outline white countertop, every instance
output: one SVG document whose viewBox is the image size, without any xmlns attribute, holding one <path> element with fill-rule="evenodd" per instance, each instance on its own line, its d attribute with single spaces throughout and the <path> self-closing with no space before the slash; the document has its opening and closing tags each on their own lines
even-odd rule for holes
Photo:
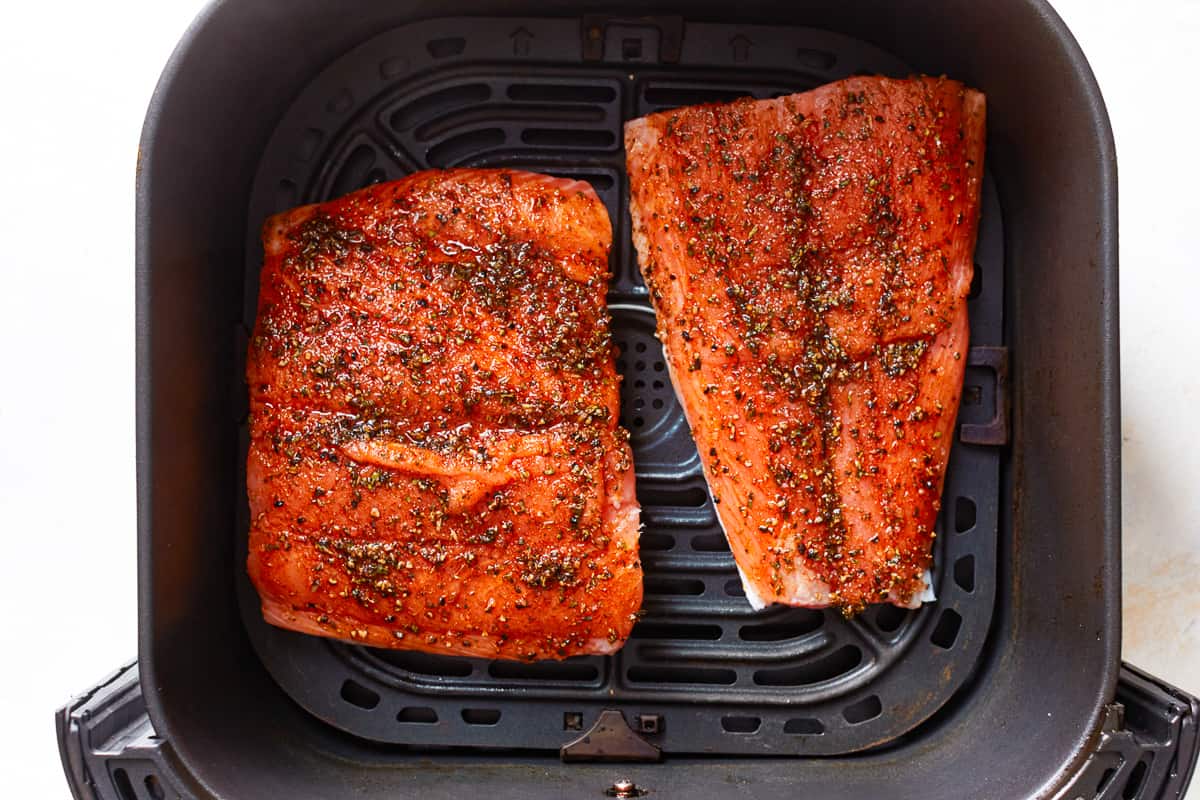
<svg viewBox="0 0 1200 800">
<path fill-rule="evenodd" d="M 1063 0 L 1055 4 L 1086 52 L 1105 96 L 1116 139 L 1119 166 L 1121 293 L 1124 657 L 1131 662 L 1194 693 L 1200 693 L 1200 529 L 1200 352 L 1196 321 L 1200 316 L 1200 220 L 1200 194 L 1189 188 L 1200 176 L 1195 158 L 1180 156 L 1195 147 L 1194 125 L 1200 118 L 1194 104 L 1178 103 L 1179 79 L 1196 72 L 1196 48 L 1200 38 L 1200 4 L 1189 2 L 1130 3 L 1111 0 Z M 1200 798 L 1200 788 L 1193 786 L 1190 794 Z"/>
<path fill-rule="evenodd" d="M 165 59 L 200 6 L 200 0 L 75 2 L 27 3 L 6 10 L 0 35 L 0 151 L 6 157 L 0 196 L 0 329 L 3 399 L 0 403 L 0 506 L 3 510 L 6 578 L 0 582 L 0 607 L 6 611 L 5 710 L 0 747 L 9 797 L 68 798 L 54 742 L 52 710 L 136 654 L 133 362 L 133 183 L 137 141 L 146 105 Z M 1056 5 L 1081 42 L 1103 88 L 1116 134 L 1120 168 L 1125 658 L 1153 674 L 1200 694 L 1200 482 L 1200 335 L 1200 175 L 1194 144 L 1200 114 L 1191 92 L 1200 41 L 1200 3 L 1061 0 Z"/>
</svg>

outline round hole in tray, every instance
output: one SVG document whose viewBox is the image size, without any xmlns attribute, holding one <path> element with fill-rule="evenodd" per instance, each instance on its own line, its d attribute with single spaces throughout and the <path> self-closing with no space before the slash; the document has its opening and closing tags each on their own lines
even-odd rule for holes
<svg viewBox="0 0 1200 800">
<path fill-rule="evenodd" d="M 784 732 L 788 734 L 803 735 L 822 735 L 825 731 L 824 726 L 818 719 L 812 718 L 794 718 L 787 720 L 784 726 Z"/>
<path fill-rule="evenodd" d="M 975 559 L 974 555 L 968 554 L 960 558 L 954 563 L 953 572 L 954 580 L 957 585 L 965 591 L 969 593 L 974 591 L 975 585 Z"/>
<path fill-rule="evenodd" d="M 962 621 L 961 615 L 951 608 L 945 608 L 941 612 L 938 622 L 930 638 L 933 644 L 940 648 L 948 650 L 953 647 L 958 636 Z"/>
<path fill-rule="evenodd" d="M 977 513 L 976 505 L 973 499 L 968 497 L 960 496 L 955 500 L 954 523 L 956 532 L 960 533 L 964 533 L 974 528 L 976 523 Z"/>
<path fill-rule="evenodd" d="M 461 712 L 461 717 L 467 724 L 488 726 L 497 724 L 501 720 L 502 712 L 496 709 L 470 708 L 464 708 Z"/>
<path fill-rule="evenodd" d="M 430 707 L 418 706 L 402 708 L 396 718 L 398 722 L 414 724 L 433 724 L 437 723 L 439 718 L 435 710 Z"/>
<path fill-rule="evenodd" d="M 879 716 L 882 712 L 882 704 L 878 696 L 873 695 L 844 708 L 843 717 L 851 724 L 860 724 Z"/>
<path fill-rule="evenodd" d="M 973 274 L 968 293 L 968 299 L 973 300 L 979 296 L 982 290 L 982 268 L 977 261 L 974 265 Z"/>
<path fill-rule="evenodd" d="M 875 615 L 875 624 L 878 629 L 886 633 L 891 633 L 898 630 L 908 616 L 908 610 L 889 604 L 885 604 L 880 606 Z"/>
<path fill-rule="evenodd" d="M 377 692 L 352 679 L 346 679 L 342 685 L 341 694 L 342 699 L 348 703 L 364 710 L 371 710 L 379 705 L 381 698 Z"/>
<path fill-rule="evenodd" d="M 752 734 L 758 731 L 761 726 L 762 719 L 758 717 L 739 715 L 727 715 L 722 718 L 722 727 L 725 732 L 736 734 Z"/>
<path fill-rule="evenodd" d="M 612 307 L 613 331 L 620 355 L 616 362 L 617 370 L 623 377 L 621 385 L 621 423 L 631 434 L 631 445 L 634 451 L 635 463 L 660 445 L 681 434 L 683 422 L 683 414 L 672 388 L 660 380 L 647 381 L 645 375 L 653 363 L 644 356 L 631 360 L 626 357 L 631 353 L 644 354 L 652 359 L 662 353 L 662 346 L 654 336 L 655 322 L 653 312 L 648 308 L 623 304 Z"/>
</svg>

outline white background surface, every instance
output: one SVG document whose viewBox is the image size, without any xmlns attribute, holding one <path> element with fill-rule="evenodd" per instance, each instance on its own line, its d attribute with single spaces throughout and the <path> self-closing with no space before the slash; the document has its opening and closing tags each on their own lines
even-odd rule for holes
<svg viewBox="0 0 1200 800">
<path fill-rule="evenodd" d="M 4 610 L 0 747 L 6 798 L 69 798 L 55 745 L 51 712 L 136 653 L 133 361 L 133 188 L 136 148 L 145 107 L 166 57 L 202 3 L 197 0 L 110 0 L 104 3 L 23 3 L 6 8 L 0 28 L 0 355 L 0 572 L 0 608 Z M 1124 475 L 1125 658 L 1197 694 L 1200 681 L 1200 398 L 1200 263 L 1200 169 L 1197 165 L 1196 49 L 1200 38 L 1200 3 L 1061 0 L 1056 5 L 1079 39 L 1097 74 L 1115 127 L 1120 166 Z"/>
</svg>

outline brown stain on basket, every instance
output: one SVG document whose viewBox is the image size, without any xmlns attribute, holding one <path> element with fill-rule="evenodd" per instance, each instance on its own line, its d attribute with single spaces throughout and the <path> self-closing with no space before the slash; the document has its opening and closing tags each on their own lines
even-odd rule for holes
<svg viewBox="0 0 1200 800">
<path fill-rule="evenodd" d="M 937 703 L 941 688 L 952 685 L 955 681 L 955 672 L 952 664 L 946 664 L 938 674 L 938 681 L 936 687 L 932 686 L 925 690 L 906 698 L 902 701 L 888 708 L 887 712 L 894 718 L 903 720 L 906 728 L 914 728 L 932 716 L 940 707 Z M 885 737 L 875 744 L 884 744 L 889 740 Z"/>
</svg>

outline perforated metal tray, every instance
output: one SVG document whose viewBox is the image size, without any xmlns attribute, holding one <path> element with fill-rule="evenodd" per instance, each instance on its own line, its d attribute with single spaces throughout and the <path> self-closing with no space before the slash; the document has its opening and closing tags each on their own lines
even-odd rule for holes
<svg viewBox="0 0 1200 800">
<path fill-rule="evenodd" d="M 746 601 L 702 478 L 699 459 L 666 374 L 630 239 L 621 127 L 624 121 L 664 108 L 749 95 L 762 98 L 803 90 L 858 72 L 907 75 L 910 68 L 880 50 L 844 37 L 815 30 L 683 23 L 679 20 L 473 19 L 425 21 L 382 33 L 331 64 L 295 99 L 263 152 L 247 211 L 245 327 L 252 327 L 261 254 L 257 233 L 269 214 L 426 168 L 464 165 L 528 169 L 590 181 L 606 204 L 614 226 L 610 301 L 623 384 L 621 423 L 631 431 L 644 524 L 645 615 L 619 655 L 529 664 L 374 650 L 289 633 L 263 624 L 239 557 L 236 562 L 243 619 L 257 652 L 279 685 L 304 708 L 338 728 L 368 739 L 410 745 L 556 749 L 591 726 L 604 708 L 619 708 L 640 734 L 667 753 L 828 754 L 850 752 L 893 740 L 932 715 L 964 684 L 979 658 L 994 613 L 1000 476 L 998 450 L 956 442 L 952 451 L 935 551 L 937 602 L 911 612 L 881 606 L 848 621 L 837 612 L 774 607 L 755 613 Z M 1002 345 L 1003 239 L 999 205 L 990 177 L 985 184 L 975 283 L 969 300 L 972 345 Z M 969 366 L 960 423 L 983 424 L 997 414 L 997 377 L 991 370 Z M 244 553 L 245 502 L 236 532 Z"/>
</svg>

